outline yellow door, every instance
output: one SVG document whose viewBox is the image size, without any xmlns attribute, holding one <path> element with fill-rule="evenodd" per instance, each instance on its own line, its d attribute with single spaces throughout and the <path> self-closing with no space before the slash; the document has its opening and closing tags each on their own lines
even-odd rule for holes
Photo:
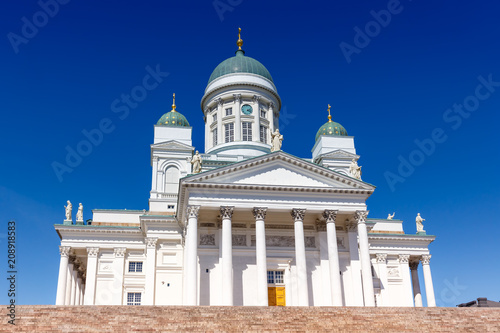
<svg viewBox="0 0 500 333">
<path fill-rule="evenodd" d="M 285 298 L 285 287 L 268 287 L 268 302 L 269 306 L 284 306 L 286 305 Z"/>
</svg>

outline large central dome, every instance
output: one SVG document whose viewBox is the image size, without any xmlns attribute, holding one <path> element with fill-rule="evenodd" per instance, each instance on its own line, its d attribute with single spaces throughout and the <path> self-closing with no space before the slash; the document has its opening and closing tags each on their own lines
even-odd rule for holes
<svg viewBox="0 0 500 333">
<path fill-rule="evenodd" d="M 215 69 L 212 73 L 209 79 L 208 84 L 217 78 L 221 77 L 228 74 L 237 73 L 249 73 L 259 75 L 269 80 L 274 83 L 270 73 L 263 64 L 256 60 L 250 57 L 245 56 L 243 50 L 237 50 L 235 56 L 227 59 L 220 63 Z"/>
</svg>

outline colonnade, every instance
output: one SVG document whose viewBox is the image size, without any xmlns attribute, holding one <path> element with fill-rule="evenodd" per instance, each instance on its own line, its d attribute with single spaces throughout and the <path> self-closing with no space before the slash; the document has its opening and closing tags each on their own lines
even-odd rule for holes
<svg viewBox="0 0 500 333">
<path fill-rule="evenodd" d="M 61 258 L 60 262 L 56 301 L 56 305 L 84 305 L 85 285 L 85 275 L 83 265 L 75 256 L 71 254 L 71 247 L 65 246 L 60 246 L 60 252 Z"/>
</svg>

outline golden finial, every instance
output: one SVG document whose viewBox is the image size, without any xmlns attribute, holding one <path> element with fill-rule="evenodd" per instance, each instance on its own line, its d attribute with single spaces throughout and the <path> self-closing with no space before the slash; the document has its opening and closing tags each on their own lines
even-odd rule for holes
<svg viewBox="0 0 500 333">
<path fill-rule="evenodd" d="M 332 122 L 331 117 L 330 109 L 331 107 L 329 103 L 328 105 L 328 114 L 329 112 L 328 118 L 329 122 Z"/>
<path fill-rule="evenodd" d="M 175 108 L 176 110 L 175 99 L 175 93 L 173 93 L 173 98 L 172 111 L 176 112 L 174 111 L 176 111 Z"/>
<path fill-rule="evenodd" d="M 239 28 L 238 38 L 237 43 L 238 48 L 239 46 L 239 50 L 242 50 L 241 47 L 243 44 L 243 40 L 241 38 L 241 28 Z"/>
</svg>

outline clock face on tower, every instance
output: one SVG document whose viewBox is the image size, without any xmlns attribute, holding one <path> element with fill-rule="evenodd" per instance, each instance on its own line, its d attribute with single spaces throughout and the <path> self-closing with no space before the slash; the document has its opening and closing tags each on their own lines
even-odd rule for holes
<svg viewBox="0 0 500 333">
<path fill-rule="evenodd" d="M 243 114 L 248 115 L 250 115 L 251 114 L 253 110 L 251 106 L 247 104 L 246 104 L 242 106 L 241 109 L 243 113 Z"/>
</svg>

